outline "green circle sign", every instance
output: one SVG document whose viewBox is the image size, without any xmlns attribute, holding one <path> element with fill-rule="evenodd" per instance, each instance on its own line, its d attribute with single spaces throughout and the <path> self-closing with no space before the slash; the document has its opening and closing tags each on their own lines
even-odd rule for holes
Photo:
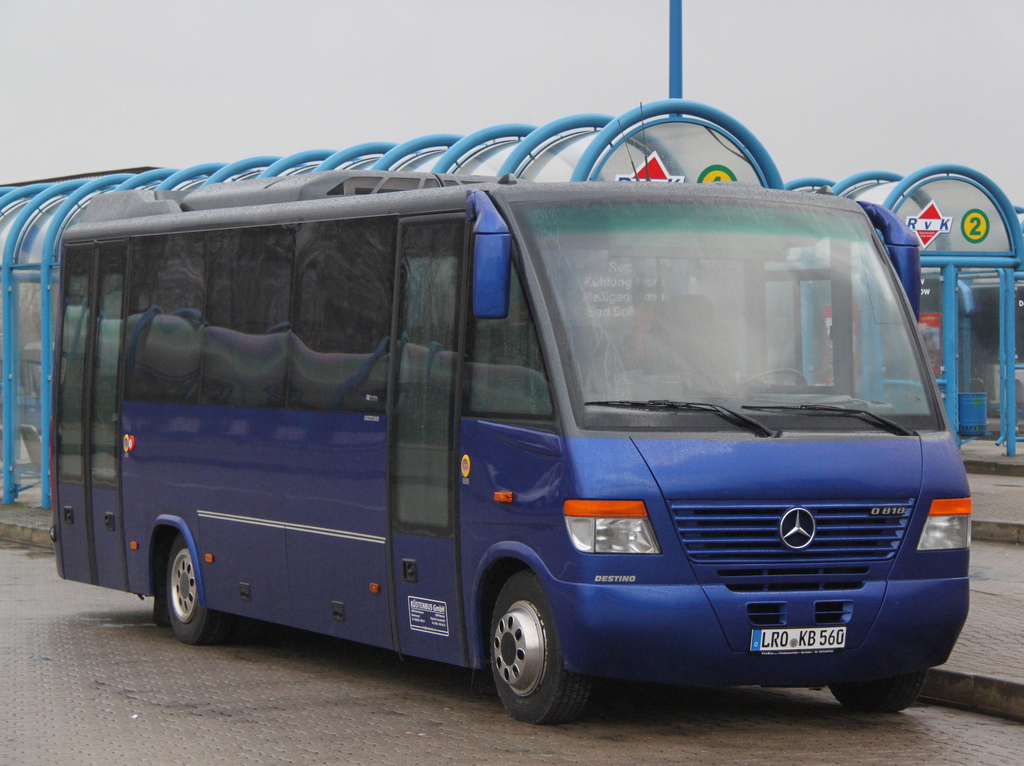
<svg viewBox="0 0 1024 766">
<path fill-rule="evenodd" d="M 737 179 L 734 173 L 726 166 L 716 164 L 708 167 L 703 170 L 698 177 L 697 182 L 699 183 L 723 181 L 736 181 Z"/>
<path fill-rule="evenodd" d="M 989 219 L 985 212 L 978 209 L 973 209 L 965 213 L 961 222 L 961 232 L 965 239 L 972 243 L 980 243 L 986 238 L 991 228 Z"/>
</svg>

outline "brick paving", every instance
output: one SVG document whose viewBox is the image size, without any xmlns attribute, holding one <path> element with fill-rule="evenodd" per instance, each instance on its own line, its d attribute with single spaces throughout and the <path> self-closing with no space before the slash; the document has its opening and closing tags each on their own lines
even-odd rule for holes
<svg viewBox="0 0 1024 766">
<path fill-rule="evenodd" d="M 0 727 L 0 764 L 8 766 L 110 766 L 135 763 L 156 766 L 310 766 L 326 764 L 381 766 L 454 766 L 503 763 L 595 766 L 709 764 L 720 766 L 965 766 L 1017 766 L 1024 734 L 1019 723 L 918 704 L 899 715 L 860 714 L 841 709 L 827 691 L 799 689 L 694 689 L 608 682 L 599 686 L 592 704 L 578 722 L 554 727 L 529 727 L 506 716 L 490 685 L 468 670 L 410 658 L 400 659 L 392 652 L 297 631 L 275 630 L 257 640 L 203 648 L 177 643 L 170 630 L 152 625 L 149 606 L 129 594 L 56 579 L 51 556 L 43 549 L 0 542 L 0 686 L 4 696 Z"/>
</svg>

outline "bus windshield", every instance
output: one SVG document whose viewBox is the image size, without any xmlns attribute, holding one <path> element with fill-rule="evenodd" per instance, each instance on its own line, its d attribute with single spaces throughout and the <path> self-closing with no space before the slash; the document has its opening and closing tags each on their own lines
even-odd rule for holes
<svg viewBox="0 0 1024 766">
<path fill-rule="evenodd" d="M 879 430 L 907 434 L 913 429 L 937 429 L 940 425 L 909 316 L 868 221 L 856 212 L 833 206 L 721 197 L 669 201 L 643 196 L 514 206 L 529 251 L 537 262 L 573 396 L 573 411 L 581 427 L 692 430 L 748 429 L 762 436 L 784 430 Z"/>
</svg>

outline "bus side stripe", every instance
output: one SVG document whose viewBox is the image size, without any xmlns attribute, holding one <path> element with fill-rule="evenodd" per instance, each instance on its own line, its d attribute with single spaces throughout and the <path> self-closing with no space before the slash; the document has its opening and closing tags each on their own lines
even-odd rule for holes
<svg viewBox="0 0 1024 766">
<path fill-rule="evenodd" d="M 274 528 L 341 538 L 378 544 L 385 544 L 385 538 L 380 536 L 313 526 L 278 521 L 245 516 L 198 510 L 198 517 Z"/>
</svg>

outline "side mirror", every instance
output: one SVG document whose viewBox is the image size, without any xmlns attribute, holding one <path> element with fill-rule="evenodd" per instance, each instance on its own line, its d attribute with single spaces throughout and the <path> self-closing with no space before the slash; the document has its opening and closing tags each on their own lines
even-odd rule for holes
<svg viewBox="0 0 1024 766">
<path fill-rule="evenodd" d="M 907 296 L 916 319 L 920 320 L 920 255 L 916 235 L 888 209 L 880 205 L 859 201 L 857 202 L 863 208 L 872 224 L 880 233 L 892 264 Z"/>
<path fill-rule="evenodd" d="M 486 193 L 478 189 L 468 189 L 466 203 L 466 219 L 473 222 L 473 313 L 476 318 L 507 318 L 509 308 L 511 253 L 511 235 L 507 225 Z"/>
</svg>

